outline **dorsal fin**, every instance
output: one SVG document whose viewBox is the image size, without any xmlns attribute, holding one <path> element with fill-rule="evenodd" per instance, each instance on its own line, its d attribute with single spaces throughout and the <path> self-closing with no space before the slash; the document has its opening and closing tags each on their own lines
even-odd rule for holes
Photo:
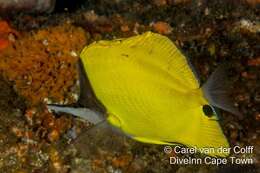
<svg viewBox="0 0 260 173">
<path fill-rule="evenodd" d="M 187 89 L 198 89 L 200 86 L 199 81 L 194 74 L 191 68 L 189 63 L 186 58 L 171 40 L 165 36 L 158 34 L 150 32 L 146 32 L 146 33 L 128 38 L 124 39 L 124 38 L 111 41 L 102 40 L 94 43 L 84 49 L 81 54 L 81 57 L 89 57 L 93 56 L 97 57 L 103 53 L 101 50 L 105 48 L 112 50 L 112 48 L 117 49 L 122 52 L 130 55 L 136 61 L 143 65 L 149 65 L 155 67 L 157 70 L 160 69 L 164 71 L 178 79 Z M 116 53 L 113 52 L 113 56 L 114 56 L 120 53 Z M 141 54 L 146 54 L 146 56 L 139 55 Z M 111 53 L 112 51 L 108 52 Z M 85 54 L 88 53 L 88 55 Z"/>
<path fill-rule="evenodd" d="M 161 67 L 172 75 L 178 78 L 179 78 L 183 79 L 181 81 L 185 83 L 190 89 L 196 89 L 200 87 L 199 81 L 196 77 L 196 76 L 190 66 L 190 64 L 186 58 L 173 42 L 167 37 L 162 35 L 150 32 L 147 32 L 141 35 L 129 38 L 122 42 L 124 47 L 125 46 L 129 46 L 138 47 L 138 49 L 141 49 L 151 54 L 149 61 L 148 59 L 149 62 Z"/>
</svg>

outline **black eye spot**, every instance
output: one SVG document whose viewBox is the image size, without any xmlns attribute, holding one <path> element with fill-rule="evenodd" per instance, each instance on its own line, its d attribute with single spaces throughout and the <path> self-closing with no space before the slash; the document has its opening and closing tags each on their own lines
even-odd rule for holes
<svg viewBox="0 0 260 173">
<path fill-rule="evenodd" d="M 206 116 L 211 117 L 214 115 L 214 112 L 211 106 L 209 105 L 203 105 L 203 111 Z"/>
</svg>

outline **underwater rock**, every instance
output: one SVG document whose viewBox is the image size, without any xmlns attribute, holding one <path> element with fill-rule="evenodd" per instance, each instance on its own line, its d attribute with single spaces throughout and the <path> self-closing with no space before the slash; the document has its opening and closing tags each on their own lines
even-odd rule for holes
<svg viewBox="0 0 260 173">
<path fill-rule="evenodd" d="M 0 13 L 13 12 L 23 11 L 26 12 L 52 12 L 55 6 L 55 4 L 56 0 L 0 0 Z"/>
<path fill-rule="evenodd" d="M 260 0 L 246 0 L 247 3 L 253 7 L 257 7 L 255 6 L 260 5 Z"/>
</svg>

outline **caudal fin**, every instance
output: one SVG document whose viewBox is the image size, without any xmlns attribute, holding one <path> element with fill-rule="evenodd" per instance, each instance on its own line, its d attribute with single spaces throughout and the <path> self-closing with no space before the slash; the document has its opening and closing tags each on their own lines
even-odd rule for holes
<svg viewBox="0 0 260 173">
<path fill-rule="evenodd" d="M 225 65 L 220 65 L 222 66 L 218 67 L 216 71 L 211 75 L 207 81 L 202 87 L 204 94 L 206 98 L 210 103 L 210 104 L 214 106 L 222 109 L 232 113 L 236 115 L 240 115 L 240 113 L 237 108 L 237 107 L 234 106 L 232 101 L 229 96 L 230 85 L 231 81 L 230 83 L 227 76 L 227 66 Z"/>
</svg>

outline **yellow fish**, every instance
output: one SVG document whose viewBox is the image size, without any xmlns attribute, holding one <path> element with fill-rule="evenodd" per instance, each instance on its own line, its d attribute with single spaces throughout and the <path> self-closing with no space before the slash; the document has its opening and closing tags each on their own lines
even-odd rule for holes
<svg viewBox="0 0 260 173">
<path fill-rule="evenodd" d="M 109 41 L 98 41 L 84 48 L 80 56 L 81 62 L 82 72 L 87 78 L 92 89 L 93 93 L 88 94 L 85 87 L 81 87 L 81 97 L 85 97 L 90 102 L 84 106 L 95 105 L 102 105 L 101 111 L 107 115 L 106 120 L 113 126 L 119 129 L 132 138 L 140 142 L 157 144 L 172 145 L 182 144 L 188 147 L 195 147 L 198 149 L 211 148 L 215 149 L 214 152 L 206 153 L 211 156 L 225 157 L 229 155 L 229 152 L 218 152 L 221 147 L 228 148 L 229 144 L 221 128 L 217 114 L 214 106 L 236 113 L 236 110 L 229 105 L 221 101 L 223 94 L 219 95 L 218 89 L 221 88 L 221 83 L 214 82 L 219 77 L 220 70 L 213 74 L 207 82 L 201 88 L 199 82 L 185 57 L 172 41 L 162 35 L 150 32 L 144 34 L 124 39 L 120 39 Z M 85 109 L 85 113 L 67 108 L 60 108 L 53 106 L 49 106 L 49 108 L 58 111 L 69 112 L 73 114 L 87 119 L 94 123 L 102 122 L 102 115 L 93 113 L 90 109 Z M 94 94 L 99 103 L 91 101 Z"/>
</svg>

